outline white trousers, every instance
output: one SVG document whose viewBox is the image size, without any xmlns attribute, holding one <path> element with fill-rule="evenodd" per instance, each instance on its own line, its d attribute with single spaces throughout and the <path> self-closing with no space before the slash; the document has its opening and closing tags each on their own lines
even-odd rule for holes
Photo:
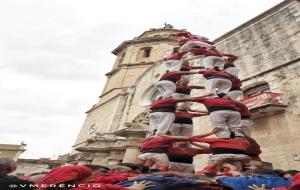
<svg viewBox="0 0 300 190">
<path fill-rule="evenodd" d="M 251 119 L 242 119 L 241 122 L 242 127 L 243 131 L 247 136 L 251 137 L 251 135 L 253 124 L 253 120 Z"/>
<path fill-rule="evenodd" d="M 171 130 L 171 127 L 175 119 L 175 114 L 170 112 L 152 112 L 154 113 L 150 113 L 149 116 L 150 121 L 149 124 L 149 131 L 154 132 L 152 131 L 156 130 L 156 136 L 163 135 L 163 134 L 167 134 L 167 132 Z"/>
<path fill-rule="evenodd" d="M 223 59 L 217 56 L 207 56 L 209 57 L 205 57 L 203 60 L 203 64 L 206 69 L 212 69 L 216 67 L 220 67 L 218 68 L 223 69 L 225 63 Z"/>
<path fill-rule="evenodd" d="M 172 136 L 192 136 L 193 132 L 193 125 L 191 124 L 187 124 L 173 123 L 171 129 Z"/>
<path fill-rule="evenodd" d="M 169 165 L 169 169 L 174 170 L 178 172 L 189 173 L 193 173 L 195 172 L 194 167 L 194 165 L 193 164 L 183 163 L 174 162 L 170 162 Z"/>
<path fill-rule="evenodd" d="M 166 71 L 167 70 L 172 72 L 173 71 L 179 71 L 181 67 L 181 61 L 179 60 L 169 60 L 165 62 Z"/>
<path fill-rule="evenodd" d="M 218 91 L 218 93 L 224 93 L 228 94 L 228 93 L 230 89 L 232 84 L 230 80 L 228 79 L 216 78 L 212 78 L 214 79 L 209 79 L 205 81 L 205 89 L 207 93 L 212 93 L 216 95 Z"/>
<path fill-rule="evenodd" d="M 226 68 L 225 71 L 230 74 L 238 78 L 238 74 L 239 70 L 235 67 L 228 67 L 230 68 Z"/>
<path fill-rule="evenodd" d="M 234 132 L 236 136 L 243 136 L 243 134 L 241 132 L 241 116 L 239 112 L 230 110 L 222 110 L 218 111 L 214 111 L 209 114 L 210 118 L 211 121 L 214 128 L 218 128 L 223 129 L 215 135 L 219 138 L 229 138 L 230 136 L 230 131 Z"/>
<path fill-rule="evenodd" d="M 228 94 L 230 98 L 235 100 L 239 100 L 243 98 L 243 94 L 241 90 L 232 90 L 234 91 L 229 91 Z"/>
<path fill-rule="evenodd" d="M 156 82 L 155 86 L 159 91 L 162 95 L 162 96 L 166 98 L 171 97 L 176 90 L 176 84 L 174 82 L 166 80 L 163 80 Z"/>
</svg>

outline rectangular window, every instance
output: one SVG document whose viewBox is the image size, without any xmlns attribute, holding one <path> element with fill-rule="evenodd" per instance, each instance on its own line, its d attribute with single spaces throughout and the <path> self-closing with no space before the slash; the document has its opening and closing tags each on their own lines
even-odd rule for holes
<svg viewBox="0 0 300 190">
<path fill-rule="evenodd" d="M 144 48 L 143 57 L 145 58 L 150 57 L 151 49 L 153 48 Z"/>
</svg>

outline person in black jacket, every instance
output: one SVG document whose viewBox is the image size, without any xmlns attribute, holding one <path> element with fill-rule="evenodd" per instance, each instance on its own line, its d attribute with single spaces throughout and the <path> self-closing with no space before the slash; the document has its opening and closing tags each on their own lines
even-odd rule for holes
<svg viewBox="0 0 300 190">
<path fill-rule="evenodd" d="M 8 158 L 3 157 L 1 158 L 0 159 L 0 189 L 3 190 L 31 190 L 36 189 L 33 183 L 29 181 L 20 179 L 20 178 L 13 176 L 7 175 L 10 173 L 16 170 L 16 163 L 12 160 Z"/>
</svg>

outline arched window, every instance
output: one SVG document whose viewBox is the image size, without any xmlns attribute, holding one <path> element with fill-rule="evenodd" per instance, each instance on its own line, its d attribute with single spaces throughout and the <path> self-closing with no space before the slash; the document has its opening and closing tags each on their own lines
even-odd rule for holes
<svg viewBox="0 0 300 190">
<path fill-rule="evenodd" d="M 150 98 L 150 100 L 154 100 L 158 98 L 160 95 L 161 97 L 161 93 L 157 90 L 155 91 L 154 91 Z"/>
<path fill-rule="evenodd" d="M 160 96 L 161 96 L 160 92 L 152 85 L 152 86 L 145 90 L 143 94 L 141 95 L 139 103 L 142 106 L 146 106 L 150 105 L 152 101 L 156 99 Z"/>
</svg>

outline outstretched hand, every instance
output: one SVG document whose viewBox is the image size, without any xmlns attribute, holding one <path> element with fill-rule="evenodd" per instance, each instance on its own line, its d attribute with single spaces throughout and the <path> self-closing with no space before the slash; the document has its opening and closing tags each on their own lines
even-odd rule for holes
<svg viewBox="0 0 300 190">
<path fill-rule="evenodd" d="M 139 183 L 136 181 L 131 186 L 127 187 L 129 190 L 143 190 L 149 187 L 154 186 L 150 184 L 152 183 L 151 182 L 143 181 Z"/>
<path fill-rule="evenodd" d="M 250 189 L 255 190 L 267 190 L 264 184 L 260 187 L 256 186 L 258 185 L 253 184 L 252 186 L 248 186 Z"/>
</svg>

